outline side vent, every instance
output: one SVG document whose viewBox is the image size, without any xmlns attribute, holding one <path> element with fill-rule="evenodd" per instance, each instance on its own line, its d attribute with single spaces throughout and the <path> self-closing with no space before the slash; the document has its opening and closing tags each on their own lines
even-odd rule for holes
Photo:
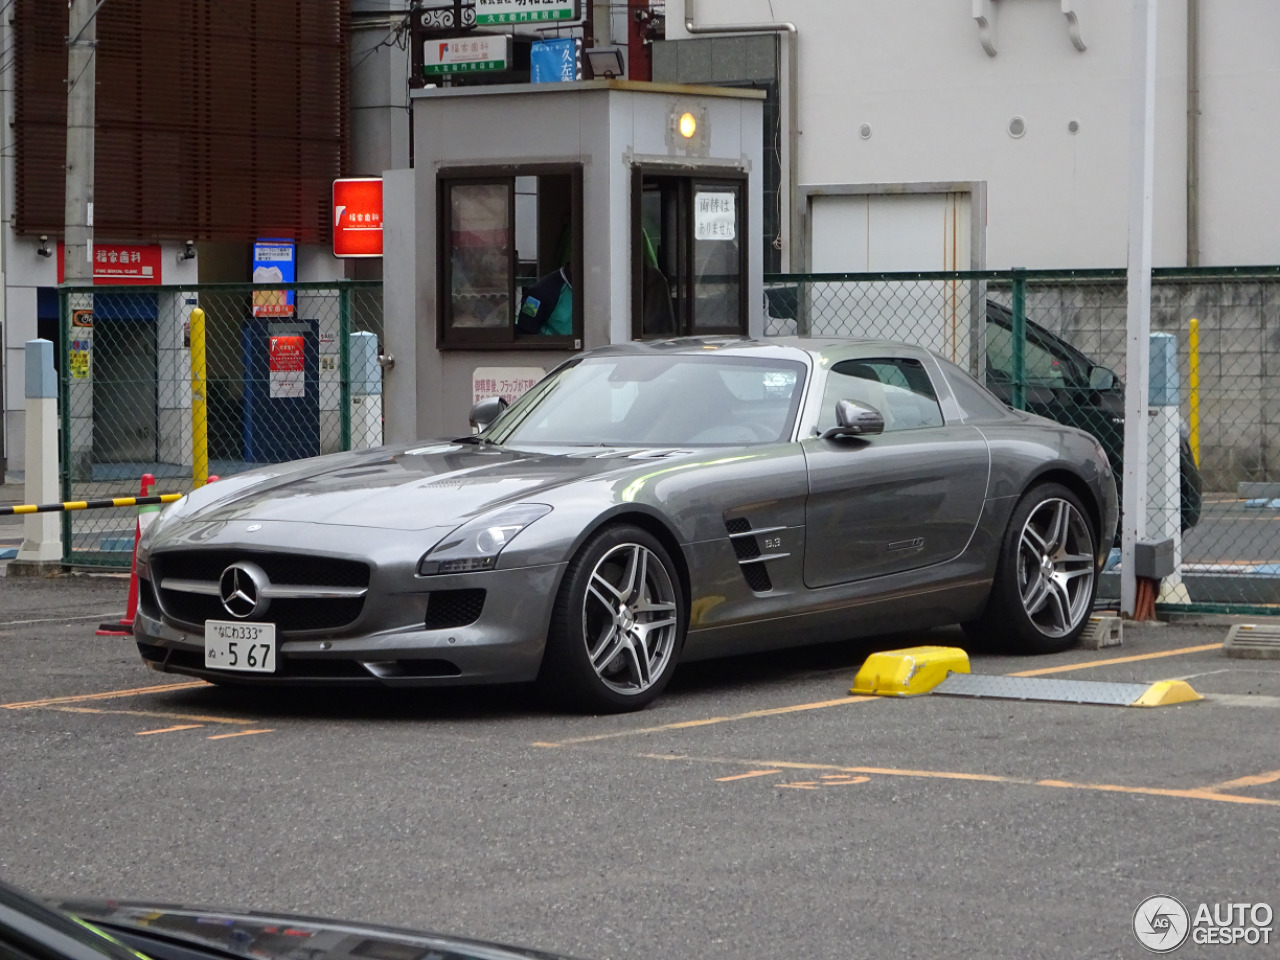
<svg viewBox="0 0 1280 960">
<path fill-rule="evenodd" d="M 762 551 L 760 537 L 772 534 L 780 534 L 786 527 L 773 527 L 753 529 L 745 517 L 736 517 L 725 521 L 730 540 L 745 579 L 752 592 L 765 593 L 773 589 L 772 582 L 766 565 L 768 561 L 781 559 L 791 555 L 787 552 L 776 552 L 766 553 Z"/>
</svg>

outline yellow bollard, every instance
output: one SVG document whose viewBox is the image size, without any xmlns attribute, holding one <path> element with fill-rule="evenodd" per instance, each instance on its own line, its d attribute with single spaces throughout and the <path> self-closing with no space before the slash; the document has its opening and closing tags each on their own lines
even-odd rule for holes
<svg viewBox="0 0 1280 960">
<path fill-rule="evenodd" d="M 208 475 L 206 368 L 205 314 L 203 310 L 197 307 L 190 312 L 190 328 L 193 446 L 193 487 L 199 489 L 207 483 Z"/>
<path fill-rule="evenodd" d="M 1200 461 L 1200 414 L 1199 410 L 1200 394 L 1200 378 L 1199 373 L 1200 359 L 1199 350 L 1198 319 L 1190 318 L 1189 329 L 1189 442 L 1194 462 L 1198 468 Z"/>
</svg>

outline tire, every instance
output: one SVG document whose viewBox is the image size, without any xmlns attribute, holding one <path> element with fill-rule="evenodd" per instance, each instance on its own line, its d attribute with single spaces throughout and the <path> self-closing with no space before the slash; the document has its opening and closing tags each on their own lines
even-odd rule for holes
<svg viewBox="0 0 1280 960">
<path fill-rule="evenodd" d="M 1096 534 L 1079 497 L 1062 485 L 1050 483 L 1031 488 L 1016 505 L 1003 539 L 987 607 L 980 619 L 965 625 L 966 632 L 982 643 L 1010 653 L 1039 654 L 1059 652 L 1074 646 L 1088 621 L 1097 589 Z"/>
<path fill-rule="evenodd" d="M 555 704 L 594 713 L 619 713 L 643 708 L 659 695 L 672 677 L 685 634 L 687 619 L 681 582 L 674 563 L 657 538 L 632 525 L 618 525 L 600 530 L 579 551 L 567 568 L 553 611 L 546 649 L 537 682 L 543 694 Z"/>
</svg>

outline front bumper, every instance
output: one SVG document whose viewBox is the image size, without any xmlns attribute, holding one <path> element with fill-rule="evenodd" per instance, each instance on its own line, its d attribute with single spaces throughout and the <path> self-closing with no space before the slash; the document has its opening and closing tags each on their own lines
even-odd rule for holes
<svg viewBox="0 0 1280 960">
<path fill-rule="evenodd" d="M 372 588 L 365 602 L 365 611 L 349 629 L 328 635 L 315 631 L 278 634 L 275 673 L 264 674 L 212 669 L 204 665 L 204 633 L 163 615 L 150 580 L 139 579 L 141 601 L 133 626 L 141 656 L 150 668 L 229 684 L 316 685 L 447 686 L 533 681 L 539 670 L 556 593 L 566 564 L 561 563 L 479 573 L 415 578 L 411 588 L 381 593 Z M 435 592 L 481 589 L 486 593 L 477 618 L 465 625 L 431 628 L 426 623 L 429 597 Z"/>
</svg>

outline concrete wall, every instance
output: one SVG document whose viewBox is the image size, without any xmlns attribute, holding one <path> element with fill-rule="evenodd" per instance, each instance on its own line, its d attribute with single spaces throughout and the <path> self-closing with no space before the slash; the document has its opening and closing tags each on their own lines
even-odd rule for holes
<svg viewBox="0 0 1280 960">
<path fill-rule="evenodd" d="M 799 185 L 962 181 L 987 182 L 987 265 L 991 268 L 1119 267 L 1126 263 L 1129 130 L 1131 3 L 1073 0 L 1085 51 L 1075 48 L 1060 3 L 1047 0 L 987 1 L 994 25 L 995 57 L 986 53 L 968 0 L 911 0 L 897 4 L 856 0 L 696 0 L 667 0 L 667 39 L 685 38 L 685 8 L 693 8 L 699 25 L 792 20 L 798 27 Z M 1280 5 L 1271 0 L 1205 1 L 1201 6 L 1201 263 L 1207 266 L 1280 263 L 1280 187 L 1272 159 L 1280 146 L 1280 76 L 1273 46 L 1280 29 Z M 1185 0 L 1158 0 L 1154 245 L 1155 266 L 1186 265 L 1187 6 Z M 1022 117 L 1026 133 L 1017 139 L 1007 132 L 1013 117 Z"/>
</svg>

